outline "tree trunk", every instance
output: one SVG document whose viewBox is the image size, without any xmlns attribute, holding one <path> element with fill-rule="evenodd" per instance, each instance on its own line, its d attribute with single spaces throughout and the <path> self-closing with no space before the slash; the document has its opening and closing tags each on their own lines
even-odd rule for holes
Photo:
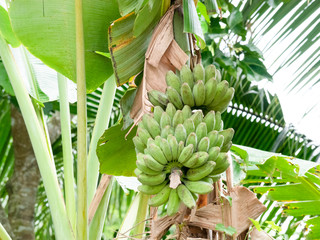
<svg viewBox="0 0 320 240">
<path fill-rule="evenodd" d="M 14 154 L 15 156 L 14 171 L 12 176 L 6 185 L 9 196 L 8 207 L 8 218 L 14 235 L 16 240 L 31 240 L 35 239 L 34 228 L 34 212 L 38 189 L 38 186 L 40 178 L 40 174 L 26 127 L 21 114 L 16 107 L 12 106 L 11 109 L 11 129 L 13 140 Z"/>
</svg>

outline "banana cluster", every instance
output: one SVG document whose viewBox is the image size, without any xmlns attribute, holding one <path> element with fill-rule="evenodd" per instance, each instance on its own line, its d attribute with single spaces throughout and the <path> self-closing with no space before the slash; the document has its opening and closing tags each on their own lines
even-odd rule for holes
<svg viewBox="0 0 320 240">
<path fill-rule="evenodd" d="M 188 105 L 193 109 L 201 109 L 205 112 L 209 112 L 211 110 L 222 112 L 226 110 L 234 94 L 234 88 L 229 87 L 229 83 L 225 80 L 221 81 L 221 76 L 220 71 L 216 69 L 214 65 L 209 65 L 204 70 L 203 65 L 199 64 L 194 67 L 193 73 L 188 66 L 183 66 L 178 77 L 175 73 L 171 71 L 167 72 L 166 77 L 167 88 L 165 93 L 155 90 L 148 92 L 148 96 L 151 103 L 155 106 L 161 106 L 164 110 L 168 102 L 170 102 L 178 109 L 182 109 L 184 105 Z"/>
<path fill-rule="evenodd" d="M 148 201 L 150 206 L 159 206 L 168 202 L 167 209 L 167 215 L 173 215 L 178 211 L 181 201 L 189 208 L 193 208 L 196 204 L 197 194 L 205 194 L 210 192 L 214 189 L 212 184 L 220 178 L 220 174 L 228 168 L 229 164 L 227 157 L 227 153 L 231 146 L 234 133 L 233 129 L 229 129 L 223 130 L 223 123 L 220 112 L 210 111 L 204 116 L 201 110 L 193 113 L 189 105 L 185 105 L 181 110 L 177 110 L 173 104 L 169 102 L 164 110 L 159 106 L 154 107 L 153 115 L 145 114 L 138 126 L 137 135 L 133 139 L 137 154 L 137 169 L 134 171 L 138 179 L 142 184 L 138 189 L 145 194 L 156 195 Z"/>
</svg>

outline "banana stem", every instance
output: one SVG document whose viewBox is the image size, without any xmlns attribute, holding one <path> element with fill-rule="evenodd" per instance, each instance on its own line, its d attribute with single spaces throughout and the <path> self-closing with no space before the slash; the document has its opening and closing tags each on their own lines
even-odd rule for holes
<svg viewBox="0 0 320 240">
<path fill-rule="evenodd" d="M 49 204 L 55 229 L 56 239 L 74 239 L 72 230 L 66 211 L 65 205 L 62 197 L 62 193 L 60 189 L 52 157 L 48 148 L 46 138 L 43 129 L 38 120 L 35 110 L 25 86 L 21 75 L 11 51 L 2 36 L 0 34 L 0 54 L 8 75 L 16 96 L 20 109 L 26 125 L 36 158 L 43 181 L 48 199 Z"/>
<path fill-rule="evenodd" d="M 88 214 L 87 189 L 87 137 L 86 94 L 85 60 L 84 43 L 83 23 L 82 6 L 82 0 L 75 0 L 76 30 L 76 68 L 77 90 L 77 116 L 78 120 L 77 137 L 78 144 L 77 145 L 78 156 L 77 165 L 77 225 L 77 240 L 88 240 L 88 229 L 87 218 Z"/>
<path fill-rule="evenodd" d="M 1 223 L 0 224 L 0 239 L 3 240 L 12 240 L 11 238 Z"/>
<path fill-rule="evenodd" d="M 174 168 L 173 168 L 169 177 L 170 181 L 170 185 L 169 186 L 170 188 L 175 189 L 181 184 L 181 180 L 180 178 L 182 175 L 182 171 L 180 169 Z"/>
<path fill-rule="evenodd" d="M 71 136 L 70 115 L 68 97 L 68 92 L 67 79 L 62 74 L 58 73 L 58 81 L 60 104 L 60 115 L 61 129 L 62 141 L 63 159 L 64 179 L 65 193 L 66 205 L 67 213 L 71 223 L 73 230 L 75 230 L 76 217 L 75 198 L 75 192 L 74 185 L 75 187 L 74 178 L 72 148 Z"/>
<path fill-rule="evenodd" d="M 97 157 L 96 152 L 97 143 L 100 137 L 108 126 L 111 114 L 113 104 L 113 100 L 116 90 L 116 84 L 115 79 L 113 74 L 104 84 L 103 90 L 98 110 L 96 117 L 95 124 L 92 133 L 88 156 L 88 203 L 91 203 L 96 190 L 99 174 L 99 162 Z"/>
</svg>

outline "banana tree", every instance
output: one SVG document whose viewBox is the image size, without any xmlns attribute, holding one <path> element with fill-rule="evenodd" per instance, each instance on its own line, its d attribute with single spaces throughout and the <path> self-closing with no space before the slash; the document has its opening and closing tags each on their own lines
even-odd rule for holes
<svg viewBox="0 0 320 240">
<path fill-rule="evenodd" d="M 0 54 L 27 127 L 39 167 L 51 211 L 56 239 L 100 239 L 107 209 L 113 181 L 102 181 L 108 177 L 103 175 L 100 182 L 102 191 L 98 191 L 94 198 L 99 178 L 99 163 L 95 153 L 99 138 L 108 124 L 116 87 L 130 81 L 130 87 L 133 77 L 137 86 L 142 79 L 139 90 L 132 86 L 121 100 L 123 127 L 126 131 L 121 131 L 121 123 L 105 132 L 99 142 L 97 151 L 100 158 L 100 172 L 120 176 L 133 176 L 136 158 L 132 140 L 136 130 L 134 126 L 128 135 L 128 129 L 132 123 L 136 124 L 144 113 L 150 111 L 150 104 L 138 96 L 152 89 L 160 90 L 161 82 L 149 81 L 150 85 L 145 86 L 145 76 L 156 78 L 158 76 L 163 78 L 163 73 L 171 68 L 163 64 L 167 59 L 161 58 L 167 49 L 175 49 L 180 62 L 186 61 L 189 53 L 191 65 L 200 60 L 196 45 L 205 48 L 205 36 L 202 31 L 195 4 L 191 1 L 183 1 L 183 9 L 177 1 L 174 6 L 177 10 L 171 18 L 175 20 L 161 28 L 171 32 L 170 38 L 163 42 L 166 47 L 159 51 L 148 50 L 149 43 L 157 43 L 157 37 L 168 36 L 158 27 L 153 33 L 154 28 L 170 6 L 170 1 L 140 1 L 132 2 L 120 1 L 100 2 L 79 1 L 51 1 L 56 4 L 16 1 L 9 3 L 8 13 L 4 8 L 0 10 L 4 20 L 0 28 L 1 36 Z M 43 91 L 36 91 L 35 95 L 25 86 L 28 81 L 32 89 L 38 89 L 41 81 L 35 74 L 35 70 L 30 71 L 30 59 L 28 51 L 59 73 L 54 81 L 58 82 L 59 89 L 63 154 L 64 198 L 58 182 L 56 168 L 53 163 L 54 158 L 42 109 L 44 100 L 39 97 Z M 140 236 L 145 232 L 144 225 L 146 218 L 148 197 L 140 193 L 134 200 L 118 233 L 125 235 Z M 71 142 L 71 130 L 67 96 L 69 92 L 66 77 L 77 83 L 78 96 L 76 109 L 77 113 L 77 203 L 75 203 L 74 176 Z M 87 109 L 96 104 L 92 97 L 86 104 L 86 94 L 104 84 L 87 155 Z M 225 2 L 206 1 L 204 5 L 199 2 L 197 10 L 204 18 L 208 17 L 205 5 L 209 14 L 218 9 Z M 232 80 L 228 76 L 231 66 L 222 64 L 228 61 L 220 56 L 221 61 L 217 61 L 217 66 L 227 70 L 223 74 L 226 79 L 238 86 L 239 94 L 242 83 L 236 78 Z M 227 22 L 234 31 L 240 26 L 239 11 L 235 7 Z M 21 44 L 25 47 L 19 47 L 28 61 L 21 66 L 17 65 L 17 57 L 13 48 Z M 250 61 L 245 74 L 248 78 L 261 77 L 271 77 L 264 71 L 250 71 Z M 157 71 L 152 71 L 155 61 L 165 68 Z M 250 97 L 241 103 L 251 102 Z M 239 103 L 234 102 L 233 107 L 237 108 Z M 228 125 L 234 127 L 230 119 Z M 234 113 L 228 110 L 225 115 Z M 176 69 L 182 63 L 176 63 Z M 156 38 L 151 39 L 152 32 Z M 239 102 L 240 96 L 234 100 Z M 227 231 L 221 227 L 222 233 Z M 256 101 L 257 106 L 262 102 Z M 124 147 L 127 151 L 121 152 Z"/>
</svg>

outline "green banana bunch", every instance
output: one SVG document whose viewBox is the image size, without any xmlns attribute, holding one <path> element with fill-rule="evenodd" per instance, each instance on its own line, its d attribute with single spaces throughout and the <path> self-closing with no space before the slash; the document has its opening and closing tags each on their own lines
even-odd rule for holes
<svg viewBox="0 0 320 240">
<path fill-rule="evenodd" d="M 194 67 L 193 72 L 187 66 L 183 66 L 178 76 L 172 71 L 167 72 L 166 77 L 167 88 L 166 89 L 166 94 L 155 90 L 150 91 L 148 94 L 150 102 L 155 106 L 159 106 L 164 109 L 169 101 L 171 103 L 178 109 L 182 109 L 186 105 L 190 106 L 193 109 L 202 109 L 205 113 L 212 110 L 221 112 L 224 112 L 227 108 L 234 95 L 234 88 L 229 87 L 229 83 L 225 80 L 221 81 L 221 75 L 220 71 L 216 69 L 214 65 L 210 65 L 204 68 L 200 63 Z"/>
<path fill-rule="evenodd" d="M 204 117 L 202 111 L 198 111 L 192 112 L 191 107 L 187 105 L 177 110 L 177 104 L 169 102 L 164 110 L 159 106 L 154 107 L 153 114 L 145 114 L 138 125 L 137 134 L 133 139 L 134 144 L 137 152 L 137 157 L 135 173 L 138 179 L 142 184 L 138 189 L 145 194 L 156 195 L 149 200 L 149 205 L 156 207 L 167 203 L 167 215 L 174 215 L 179 209 L 180 204 L 184 203 L 187 207 L 192 208 L 196 205 L 197 194 L 205 194 L 210 192 L 214 189 L 212 184 L 220 178 L 220 173 L 224 172 L 229 165 L 226 155 L 227 150 L 231 147 L 231 142 L 234 132 L 232 128 L 223 130 L 223 123 L 220 112 L 209 111 Z M 217 75 L 216 71 L 212 67 L 206 70 L 199 66 L 193 74 L 192 79 L 198 79 L 194 84 L 195 91 L 202 91 L 199 83 L 200 79 L 205 79 L 205 74 Z M 171 90 L 175 90 L 189 82 L 191 78 L 183 78 L 184 82 L 181 85 L 179 78 L 172 72 L 167 74 L 166 80 Z M 172 184 L 173 175 L 181 180 L 177 184 Z M 195 99 L 195 103 L 203 100 Z M 186 73 L 188 69 L 183 68 Z M 205 92 L 201 95 L 205 96 Z"/>
</svg>

